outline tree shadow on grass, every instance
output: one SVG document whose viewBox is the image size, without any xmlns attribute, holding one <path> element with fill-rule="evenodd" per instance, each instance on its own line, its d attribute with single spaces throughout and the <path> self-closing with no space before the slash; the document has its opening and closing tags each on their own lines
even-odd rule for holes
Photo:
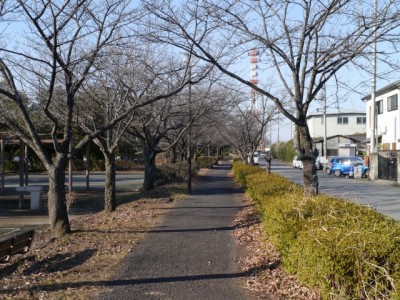
<svg viewBox="0 0 400 300">
<path fill-rule="evenodd" d="M 64 254 L 57 254 L 52 257 L 37 261 L 33 265 L 26 269 L 22 273 L 23 275 L 28 276 L 37 273 L 47 273 L 62 272 L 74 268 L 74 267 L 82 264 L 95 254 L 98 251 L 95 249 L 88 249 L 83 251 L 79 252 L 74 255 Z"/>
<path fill-rule="evenodd" d="M 33 262 L 28 268 L 22 271 L 22 275 L 27 276 L 34 274 L 43 273 L 52 273 L 65 271 L 74 268 L 74 267 L 82 264 L 95 254 L 98 251 L 95 249 L 88 249 L 77 253 L 73 255 L 65 254 L 57 254 L 51 257 L 36 261 L 35 256 L 31 255 L 32 256 L 24 257 L 19 259 L 15 259 L 11 264 L 5 267 L 0 270 L 0 276 L 3 277 L 11 276 L 15 272 L 19 269 L 17 268 L 26 261 Z"/>
</svg>

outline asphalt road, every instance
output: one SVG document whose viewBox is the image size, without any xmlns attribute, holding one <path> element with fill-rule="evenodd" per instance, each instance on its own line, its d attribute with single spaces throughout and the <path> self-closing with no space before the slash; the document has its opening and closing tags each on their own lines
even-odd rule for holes
<svg viewBox="0 0 400 300">
<path fill-rule="evenodd" d="M 138 187 L 142 185 L 143 181 L 143 173 L 139 172 L 134 173 L 132 172 L 121 172 L 116 174 L 116 183 L 117 187 Z M 88 177 L 89 179 L 89 188 L 98 189 L 104 189 L 104 173 L 100 172 L 90 173 Z M 86 182 L 87 178 L 85 173 L 80 172 L 72 174 L 73 185 L 72 183 L 73 189 L 77 189 L 79 190 L 86 189 Z M 48 174 L 34 174 L 28 174 L 28 185 L 48 185 Z M 19 186 L 19 175 L 15 174 L 10 175 L 5 175 L 5 183 L 4 185 L 6 189 L 15 189 L 15 187 Z M 68 185 L 69 181 L 69 177 L 67 173 L 65 184 Z"/>
<path fill-rule="evenodd" d="M 227 175 L 230 166 L 218 166 L 210 171 L 194 184 L 192 196 L 178 202 L 166 216 L 162 224 L 151 231 L 126 259 L 122 264 L 115 278 L 108 282 L 109 292 L 101 294 L 99 299 L 161 299 L 186 300 L 191 299 L 236 300 L 253 299 L 242 286 L 245 274 L 238 271 L 235 261 L 237 254 L 237 248 L 231 233 L 233 229 L 230 225 L 234 217 L 242 207 L 240 194 L 237 194 L 232 181 Z"/>
<path fill-rule="evenodd" d="M 346 178 L 345 176 L 337 177 L 326 174 L 324 170 L 318 171 L 319 187 L 319 192 L 350 200 L 363 205 L 366 205 L 373 208 L 379 212 L 396 220 L 400 221 L 400 186 L 390 181 L 381 180 L 371 181 L 367 178 L 362 179 Z M 272 163 L 271 172 L 275 172 L 290 179 L 291 181 L 303 185 L 303 170 L 293 168 L 291 164 L 285 164 L 278 160 L 273 160 Z M 260 161 L 260 166 L 265 168 L 265 161 Z"/>
</svg>

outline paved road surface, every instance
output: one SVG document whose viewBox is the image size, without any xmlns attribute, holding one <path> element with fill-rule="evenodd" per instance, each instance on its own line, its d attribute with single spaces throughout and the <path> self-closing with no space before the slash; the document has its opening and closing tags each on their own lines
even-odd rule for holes
<svg viewBox="0 0 400 300">
<path fill-rule="evenodd" d="M 143 182 L 143 172 L 117 172 L 116 177 L 116 182 L 117 188 L 120 187 L 122 188 L 127 186 L 132 187 L 140 187 Z M 89 185 L 90 189 L 104 189 L 104 178 L 105 180 L 104 172 L 94 172 L 89 174 Z M 48 185 L 48 175 L 43 173 L 44 174 L 38 174 L 34 173 L 28 175 L 28 185 Z M 84 190 L 86 187 L 86 176 L 83 172 L 78 172 L 73 174 L 73 190 Z M 20 185 L 19 182 L 19 175 L 15 174 L 10 175 L 5 175 L 5 187 L 7 190 L 11 190 L 15 191 L 15 188 Z M 66 175 L 65 184 L 68 185 L 70 176 Z"/>
<path fill-rule="evenodd" d="M 346 178 L 345 176 L 337 177 L 324 173 L 326 172 L 322 170 L 318 172 L 319 184 L 320 182 L 319 192 L 350 200 L 363 205 L 367 205 L 377 210 L 377 211 L 394 219 L 400 221 L 400 186 L 390 181 L 383 180 L 371 181 L 367 178 L 362 179 Z M 298 169 L 294 169 L 292 165 L 283 163 L 278 160 L 273 160 L 271 172 L 275 172 L 290 179 L 292 181 L 302 185 L 303 183 L 303 171 Z M 265 168 L 265 162 L 261 161 L 260 166 Z"/>
<path fill-rule="evenodd" d="M 162 224 L 150 232 L 145 238 L 124 261 L 115 278 L 109 282 L 110 292 L 101 295 L 99 299 L 153 299 L 194 300 L 198 299 L 227 300 L 238 300 L 253 299 L 242 286 L 245 274 L 238 271 L 235 259 L 237 252 L 235 242 L 231 234 L 232 228 L 230 224 L 236 214 L 241 208 L 241 194 L 236 194 L 231 180 L 227 175 L 230 166 L 219 166 L 211 170 L 194 185 L 192 196 L 178 202 L 167 215 Z"/>
</svg>

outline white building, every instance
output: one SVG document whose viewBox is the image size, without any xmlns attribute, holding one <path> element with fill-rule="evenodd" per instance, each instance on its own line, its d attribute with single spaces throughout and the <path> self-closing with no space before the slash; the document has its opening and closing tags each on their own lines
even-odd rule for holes
<svg viewBox="0 0 400 300">
<path fill-rule="evenodd" d="M 400 150 L 400 123 L 399 125 L 400 113 L 398 103 L 398 96 L 400 92 L 400 80 L 399 80 L 376 91 L 375 104 L 376 102 L 376 129 L 375 134 L 378 139 L 378 149 L 383 151 L 392 150 Z M 371 94 L 362 98 L 362 100 L 366 102 L 367 128 L 367 138 L 370 138 L 372 134 L 372 107 Z"/>
<path fill-rule="evenodd" d="M 363 111 L 338 111 L 334 112 L 326 112 L 326 133 L 327 137 L 339 135 L 353 135 L 357 134 L 366 133 L 366 129 L 367 122 L 366 113 Z M 311 137 L 315 139 L 324 137 L 325 124 L 324 123 L 324 115 L 321 111 L 308 114 L 307 121 Z"/>
<path fill-rule="evenodd" d="M 324 114 L 321 112 L 310 113 L 307 118 L 307 123 L 309 128 L 310 134 L 314 141 L 314 146 L 318 149 L 323 163 L 326 162 L 326 157 L 341 155 L 346 156 L 359 155 L 359 152 L 364 150 L 359 141 L 365 140 L 366 124 L 366 114 L 362 111 L 357 111 L 339 110 L 337 111 L 331 111 L 326 113 L 326 124 L 324 124 Z M 325 139 L 326 137 L 326 145 L 324 148 Z"/>
</svg>

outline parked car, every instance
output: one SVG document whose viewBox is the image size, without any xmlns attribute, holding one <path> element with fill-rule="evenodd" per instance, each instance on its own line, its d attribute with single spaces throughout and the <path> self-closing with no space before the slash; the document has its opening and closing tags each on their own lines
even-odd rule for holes
<svg viewBox="0 0 400 300">
<path fill-rule="evenodd" d="M 340 159 L 340 157 L 335 157 L 337 156 L 328 158 L 328 160 L 326 164 L 325 170 L 328 175 L 332 174 L 331 173 L 332 168 L 335 163 L 336 163 L 337 159 Z"/>
<path fill-rule="evenodd" d="M 258 152 L 255 152 L 253 156 L 253 158 L 254 164 L 258 165 L 259 163 L 259 156 Z"/>
<path fill-rule="evenodd" d="M 319 158 L 318 156 L 315 162 L 315 163 L 317 170 L 323 170 L 323 165 L 320 160 L 320 156 Z"/>
<path fill-rule="evenodd" d="M 292 163 L 293 167 L 296 168 L 303 169 L 303 163 L 299 158 L 298 156 L 295 156 Z M 316 165 L 317 170 L 321 170 L 323 169 L 323 165 L 320 162 L 319 158 L 317 158 L 315 162 L 315 167 Z"/>
<path fill-rule="evenodd" d="M 303 163 L 301 160 L 300 161 L 298 156 L 295 156 L 293 160 L 292 164 L 294 168 L 303 169 Z"/>
<path fill-rule="evenodd" d="M 253 154 L 253 161 L 255 165 L 258 165 L 259 163 L 259 155 L 257 151 Z M 248 163 L 251 163 L 250 154 L 248 157 Z"/>
<path fill-rule="evenodd" d="M 364 161 L 361 157 L 353 156 L 343 156 L 341 157 L 331 157 L 328 161 L 326 168 L 327 174 L 333 174 L 338 177 L 344 175 L 348 176 L 353 175 L 356 167 L 361 166 L 361 177 L 368 177 L 369 173 L 369 170 Z"/>
</svg>

